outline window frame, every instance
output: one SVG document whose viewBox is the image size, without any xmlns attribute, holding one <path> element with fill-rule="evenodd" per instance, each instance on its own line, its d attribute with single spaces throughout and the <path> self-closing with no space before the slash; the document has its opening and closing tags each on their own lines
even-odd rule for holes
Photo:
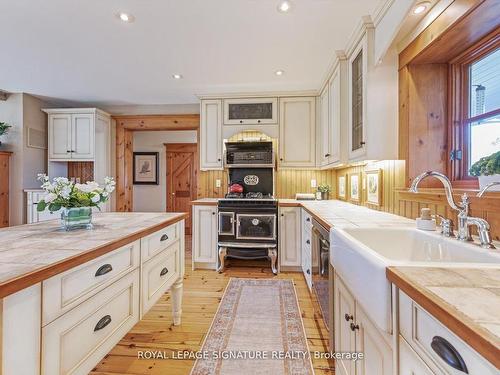
<svg viewBox="0 0 500 375">
<path fill-rule="evenodd" d="M 449 143 L 448 156 L 455 150 L 462 150 L 462 156 L 460 159 L 452 160 L 448 157 L 448 170 L 454 186 L 466 188 L 478 189 L 478 178 L 469 175 L 468 170 L 470 131 L 468 124 L 500 114 L 500 108 L 494 110 L 474 117 L 469 117 L 470 105 L 469 101 L 470 91 L 470 66 L 476 62 L 500 47 L 500 32 L 496 31 L 483 38 L 450 62 L 449 92 L 450 104 L 448 134 Z"/>
</svg>

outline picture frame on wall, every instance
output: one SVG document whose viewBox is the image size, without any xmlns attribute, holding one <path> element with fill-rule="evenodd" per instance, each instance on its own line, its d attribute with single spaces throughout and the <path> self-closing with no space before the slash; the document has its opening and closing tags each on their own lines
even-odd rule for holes
<svg viewBox="0 0 500 375">
<path fill-rule="evenodd" d="M 159 185 L 159 152 L 133 152 L 133 185 Z"/>
<path fill-rule="evenodd" d="M 359 173 L 353 173 L 349 175 L 349 199 L 352 201 L 356 202 L 360 202 L 361 198 L 361 174 Z"/>
<path fill-rule="evenodd" d="M 366 178 L 366 202 L 373 205 L 380 206 L 382 205 L 382 169 L 375 169 L 371 170 L 365 170 Z"/>
<path fill-rule="evenodd" d="M 345 200 L 347 197 L 347 192 L 346 175 L 340 175 L 338 178 L 338 197 L 341 199 Z"/>
</svg>

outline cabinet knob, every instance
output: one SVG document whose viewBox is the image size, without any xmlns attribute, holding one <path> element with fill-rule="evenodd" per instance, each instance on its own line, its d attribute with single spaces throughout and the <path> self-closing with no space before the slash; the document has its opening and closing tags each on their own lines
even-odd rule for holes
<svg viewBox="0 0 500 375">
<path fill-rule="evenodd" d="M 212 212 L 212 215 L 215 215 L 215 212 Z"/>
<path fill-rule="evenodd" d="M 219 158 L 216 160 L 220 162 L 222 160 Z"/>
<path fill-rule="evenodd" d="M 353 316 L 346 313 L 344 316 L 345 320 L 348 321 L 353 320 Z"/>
<path fill-rule="evenodd" d="M 261 123 L 261 120 L 256 121 L 259 123 Z"/>
<path fill-rule="evenodd" d="M 280 161 L 283 161 L 283 158 L 280 158 Z"/>
<path fill-rule="evenodd" d="M 311 273 L 309 268 L 308 270 L 307 268 L 306 273 L 309 274 Z"/>
<path fill-rule="evenodd" d="M 307 217 L 306 220 L 308 222 L 310 222 L 311 218 L 310 220 L 310 217 Z"/>
<path fill-rule="evenodd" d="M 310 244 L 310 240 L 309 239 L 305 241 L 307 242 L 305 243 Z"/>
<path fill-rule="evenodd" d="M 241 123 L 243 123 L 243 120 L 238 121 Z"/>
<path fill-rule="evenodd" d="M 352 331 L 359 330 L 359 325 L 355 324 L 351 322 L 350 327 L 350 328 Z"/>
<path fill-rule="evenodd" d="M 365 141 L 361 141 L 360 144 L 360 145 L 364 145 L 367 143 Z"/>
<path fill-rule="evenodd" d="M 331 155 L 328 153 L 323 156 L 325 157 L 329 157 Z"/>
</svg>

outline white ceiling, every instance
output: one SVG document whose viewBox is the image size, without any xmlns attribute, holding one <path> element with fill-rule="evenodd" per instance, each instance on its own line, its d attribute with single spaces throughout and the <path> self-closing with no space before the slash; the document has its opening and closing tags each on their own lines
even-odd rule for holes
<svg viewBox="0 0 500 375">
<path fill-rule="evenodd" d="M 26 92 L 41 96 L 98 105 L 195 103 L 195 94 L 318 89 L 337 49 L 343 49 L 361 16 L 373 13 L 380 0 L 293 0 L 293 10 L 287 14 L 277 12 L 277 0 L 0 0 L 0 89 L 15 92 Z M 135 15 L 135 22 L 130 24 L 123 23 L 115 16 L 121 10 Z M 185 79 L 173 80 L 172 73 L 181 73 Z M 280 78 L 273 73 L 282 68 L 286 73 Z"/>
</svg>

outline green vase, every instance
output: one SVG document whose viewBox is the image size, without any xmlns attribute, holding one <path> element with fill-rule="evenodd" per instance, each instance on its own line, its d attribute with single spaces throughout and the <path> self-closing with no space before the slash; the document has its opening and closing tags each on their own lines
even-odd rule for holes
<svg viewBox="0 0 500 375">
<path fill-rule="evenodd" d="M 70 208 L 62 208 L 61 213 L 61 225 L 63 229 L 67 231 L 83 228 L 88 229 L 92 229 L 92 207 L 74 207 Z"/>
</svg>

